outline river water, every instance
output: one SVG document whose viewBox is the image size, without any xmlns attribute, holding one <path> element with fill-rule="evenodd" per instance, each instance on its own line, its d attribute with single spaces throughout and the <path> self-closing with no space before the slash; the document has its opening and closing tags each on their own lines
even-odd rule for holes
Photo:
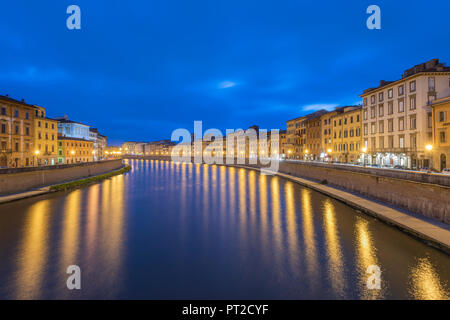
<svg viewBox="0 0 450 320">
<path fill-rule="evenodd" d="M 103 299 L 124 298 L 139 299 L 433 299 L 449 299 L 450 257 L 391 227 L 326 196 L 279 177 L 260 175 L 257 171 L 211 165 L 182 164 L 152 160 L 131 160 L 132 171 L 80 189 L 37 197 L 0 205 L 0 298 L 15 299 Z M 81 269 L 81 290 L 67 290 L 67 268 L 75 264 Z M 380 270 L 379 277 L 372 272 Z"/>
</svg>

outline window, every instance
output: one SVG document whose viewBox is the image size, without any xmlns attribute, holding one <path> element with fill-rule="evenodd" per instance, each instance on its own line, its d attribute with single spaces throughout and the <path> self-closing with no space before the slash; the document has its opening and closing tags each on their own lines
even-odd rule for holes
<svg viewBox="0 0 450 320">
<path fill-rule="evenodd" d="M 376 117 L 376 112 L 375 107 L 371 107 L 371 117 L 372 119 Z"/>
<path fill-rule="evenodd" d="M 411 135 L 410 138 L 410 144 L 411 148 L 416 148 L 417 146 L 417 139 L 416 135 Z"/>
<path fill-rule="evenodd" d="M 15 145 L 15 151 L 18 152 L 19 152 L 19 143 L 16 142 Z"/>
<path fill-rule="evenodd" d="M 364 124 L 364 135 L 367 135 L 368 133 L 368 125 L 366 124 Z"/>
<path fill-rule="evenodd" d="M 410 110 L 415 110 L 416 108 L 416 98 L 415 96 L 411 96 L 410 99 Z"/>
<path fill-rule="evenodd" d="M 382 120 L 380 121 L 379 122 L 379 133 L 384 133 L 384 121 Z"/>
<path fill-rule="evenodd" d="M 366 106 L 367 106 L 367 98 L 364 98 L 363 101 L 363 105 Z M 450 80 L 449 81 L 450 83 Z"/>
<path fill-rule="evenodd" d="M 398 103 L 398 112 L 404 112 L 404 102 L 403 100 L 399 100 Z"/>
<path fill-rule="evenodd" d="M 356 131 L 356 136 L 359 137 L 360 135 L 360 128 L 357 128 Z"/>
<path fill-rule="evenodd" d="M 399 146 L 400 148 L 404 148 L 405 147 L 404 144 L 404 136 L 402 135 L 400 136 L 399 137 Z"/>
<path fill-rule="evenodd" d="M 444 111 L 440 111 L 439 114 L 439 122 L 444 122 L 445 120 L 445 113 Z"/>
<path fill-rule="evenodd" d="M 389 102 L 388 103 L 388 115 L 392 115 L 393 113 L 393 102 L 391 101 Z"/>
<path fill-rule="evenodd" d="M 371 134 L 375 134 L 376 132 L 376 124 L 377 123 L 373 122 L 371 124 Z"/>
<path fill-rule="evenodd" d="M 15 134 L 18 135 L 19 133 L 19 126 L 15 126 Z"/>
<path fill-rule="evenodd" d="M 351 116 L 350 119 L 350 123 L 353 123 L 353 116 Z"/>
<path fill-rule="evenodd" d="M 6 108 L 2 107 L 1 110 L 1 115 L 6 115 Z"/>
<path fill-rule="evenodd" d="M 427 122 L 428 128 L 432 128 L 432 114 L 433 113 L 429 112 L 427 114 Z"/>
<path fill-rule="evenodd" d="M 404 86 L 402 85 L 398 87 L 398 94 L 399 96 L 403 95 L 404 91 Z"/>
<path fill-rule="evenodd" d="M 388 122 L 388 132 L 393 132 L 393 119 L 389 119 Z"/>
<path fill-rule="evenodd" d="M 356 120 L 356 122 L 359 122 L 360 121 L 360 117 L 361 116 L 357 115 Z"/>
<path fill-rule="evenodd" d="M 6 124 L 1 124 L 1 133 L 4 133 L 2 134 L 6 133 Z"/>
<path fill-rule="evenodd" d="M 366 108 L 363 113 L 363 119 L 366 120 L 368 119 L 368 111 Z"/>
<path fill-rule="evenodd" d="M 389 89 L 388 92 L 388 98 L 393 98 L 393 89 Z"/>
<path fill-rule="evenodd" d="M 411 130 L 415 130 L 417 125 L 416 116 L 411 116 L 410 119 L 410 128 Z"/>
<path fill-rule="evenodd" d="M 25 117 L 28 121 L 29 118 L 29 114 L 30 113 L 26 112 Z"/>
<path fill-rule="evenodd" d="M 371 98 L 371 104 L 374 104 L 375 102 L 375 95 L 372 95 Z"/>
<path fill-rule="evenodd" d="M 38 127 L 41 127 L 41 121 L 38 121 Z"/>
<path fill-rule="evenodd" d="M 16 108 L 14 111 L 14 117 L 18 118 L 19 116 L 19 112 Z"/>
<path fill-rule="evenodd" d="M 397 130 L 402 131 L 404 130 L 404 117 L 402 117 L 398 119 L 399 129 Z"/>
<path fill-rule="evenodd" d="M 384 115 L 384 106 L 385 105 L 381 104 L 379 106 L 379 117 L 383 117 Z"/>
<path fill-rule="evenodd" d="M 384 137 L 382 136 L 380 137 L 379 138 L 379 148 L 382 149 L 384 148 Z"/>
<path fill-rule="evenodd" d="M 388 147 L 391 149 L 395 148 L 394 147 L 394 138 L 393 136 L 389 136 L 388 139 Z"/>
<path fill-rule="evenodd" d="M 428 80 L 428 90 L 431 91 L 435 91 L 435 78 L 433 77 L 429 77 Z"/>
<path fill-rule="evenodd" d="M 439 142 L 441 143 L 445 143 L 446 141 L 446 133 L 447 132 L 443 131 L 439 133 Z"/>
<path fill-rule="evenodd" d="M 48 129 L 48 123 L 46 121 L 45 126 L 45 128 Z"/>
<path fill-rule="evenodd" d="M 26 135 L 29 136 L 29 127 L 24 128 L 26 129 Z"/>
<path fill-rule="evenodd" d="M 415 92 L 416 88 L 416 83 L 415 81 L 411 81 L 409 84 L 410 90 L 410 92 Z"/>
<path fill-rule="evenodd" d="M 371 147 L 372 149 L 376 149 L 376 138 L 372 138 L 371 141 Z"/>
<path fill-rule="evenodd" d="M 379 95 L 379 101 L 383 101 L 383 92 L 380 92 Z"/>
</svg>

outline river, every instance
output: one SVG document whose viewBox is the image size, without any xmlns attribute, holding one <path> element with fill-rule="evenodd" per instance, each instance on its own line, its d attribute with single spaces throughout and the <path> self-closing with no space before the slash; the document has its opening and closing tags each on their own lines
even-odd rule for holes
<svg viewBox="0 0 450 320">
<path fill-rule="evenodd" d="M 340 202 L 280 177 L 261 175 L 256 171 L 215 165 L 184 164 L 153 160 L 130 160 L 132 171 L 95 184 L 71 191 L 60 192 L 0 205 L 0 299 L 277 299 L 449 299 L 450 256 Z M 66 283 L 69 276 L 66 271 L 69 265 L 78 265 L 81 271 L 81 290 L 68 290 Z M 379 278 L 371 272 L 380 269 Z M 379 282 L 379 289 L 372 286 Z"/>
</svg>

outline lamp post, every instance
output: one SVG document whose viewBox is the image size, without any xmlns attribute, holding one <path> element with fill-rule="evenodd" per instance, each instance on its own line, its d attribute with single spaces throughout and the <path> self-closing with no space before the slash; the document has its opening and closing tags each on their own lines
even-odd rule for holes
<svg viewBox="0 0 450 320">
<path fill-rule="evenodd" d="M 38 162 L 37 164 L 38 160 L 38 157 L 40 153 L 40 151 L 39 150 L 35 150 L 34 154 L 35 152 L 35 165 L 38 166 Z"/>
<path fill-rule="evenodd" d="M 366 167 L 366 157 L 367 147 L 363 147 L 362 149 L 363 155 L 363 166 Z"/>
<path fill-rule="evenodd" d="M 304 159 L 307 160 L 308 160 L 308 154 L 309 150 L 307 149 L 305 149 L 304 154 L 305 152 Z"/>
<path fill-rule="evenodd" d="M 426 145 L 425 147 L 428 152 L 430 156 L 429 169 L 431 169 L 433 167 L 432 162 L 432 155 L 431 150 L 432 152 L 433 146 L 430 144 Z"/>
</svg>

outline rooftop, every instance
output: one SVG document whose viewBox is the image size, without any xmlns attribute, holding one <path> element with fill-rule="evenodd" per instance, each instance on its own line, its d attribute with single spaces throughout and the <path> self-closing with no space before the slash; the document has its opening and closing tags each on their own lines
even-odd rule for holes
<svg viewBox="0 0 450 320">
<path fill-rule="evenodd" d="M 377 87 L 365 89 L 363 92 L 363 95 L 367 93 L 371 92 L 386 86 L 398 81 L 402 80 L 420 73 L 431 72 L 450 72 L 450 68 L 444 63 L 439 62 L 439 59 L 433 59 L 426 62 L 417 65 L 404 71 L 403 75 L 402 75 L 401 79 L 391 81 L 381 80 L 379 86 Z"/>
</svg>

